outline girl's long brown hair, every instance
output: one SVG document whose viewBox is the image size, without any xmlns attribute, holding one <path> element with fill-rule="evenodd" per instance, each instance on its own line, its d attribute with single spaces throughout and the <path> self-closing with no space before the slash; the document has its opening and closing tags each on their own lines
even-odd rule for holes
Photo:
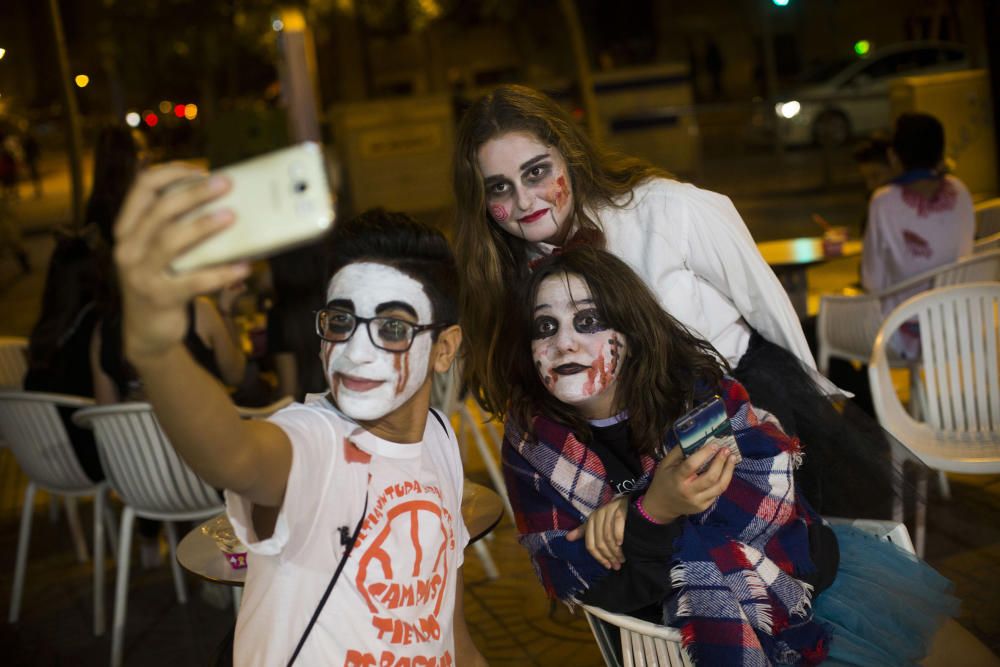
<svg viewBox="0 0 1000 667">
<path fill-rule="evenodd" d="M 569 426 L 580 440 L 590 442 L 589 424 L 574 408 L 559 401 L 542 385 L 531 354 L 531 328 L 536 295 L 541 282 L 549 276 L 577 275 L 586 282 L 603 321 L 626 339 L 625 356 L 616 385 L 615 410 L 628 410 L 631 446 L 637 453 L 654 454 L 668 428 L 695 404 L 699 394 L 712 393 L 729 366 L 710 344 L 696 336 L 662 309 L 651 291 L 626 263 L 606 251 L 580 246 L 548 258 L 537 267 L 521 292 L 517 311 L 513 314 L 515 338 L 511 343 L 516 352 L 512 369 L 510 414 L 522 427 L 529 427 L 533 416 L 540 414 Z"/>
<path fill-rule="evenodd" d="M 601 246 L 600 229 L 589 213 L 603 206 L 628 205 L 633 188 L 651 177 L 669 177 L 668 173 L 644 161 L 608 151 L 595 146 L 564 109 L 546 95 L 524 86 L 503 85 L 476 102 L 466 111 L 459 128 L 453 174 L 457 209 L 456 253 L 462 280 L 460 295 L 463 316 L 464 358 L 467 385 L 485 410 L 502 417 L 511 397 L 510 373 L 514 358 L 523 351 L 512 348 L 503 315 L 514 311 L 514 293 L 529 277 L 525 242 L 501 230 L 486 212 L 484 178 L 478 167 L 478 151 L 487 141 L 513 131 L 526 132 L 559 151 L 567 163 L 573 199 L 572 218 L 582 232 Z"/>
</svg>

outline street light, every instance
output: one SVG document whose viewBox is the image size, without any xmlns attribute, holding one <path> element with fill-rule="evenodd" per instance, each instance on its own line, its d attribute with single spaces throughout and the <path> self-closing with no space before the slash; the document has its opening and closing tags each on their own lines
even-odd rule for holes
<svg viewBox="0 0 1000 667">
<path fill-rule="evenodd" d="M 77 74 L 74 80 L 76 84 L 80 89 L 84 88 L 88 85 L 90 80 L 88 75 L 84 74 Z"/>
<path fill-rule="evenodd" d="M 5 55 L 6 51 L 6 49 L 2 48 L 0 48 L 0 60 L 2 60 Z"/>
</svg>

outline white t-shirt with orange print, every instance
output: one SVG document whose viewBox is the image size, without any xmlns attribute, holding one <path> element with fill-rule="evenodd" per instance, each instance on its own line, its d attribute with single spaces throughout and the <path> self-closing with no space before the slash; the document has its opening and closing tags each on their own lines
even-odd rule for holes
<svg viewBox="0 0 1000 667">
<path fill-rule="evenodd" d="M 292 443 L 293 457 L 284 501 L 272 537 L 259 541 L 253 531 L 250 502 L 227 490 L 227 510 L 237 535 L 249 547 L 247 581 L 236 628 L 234 665 L 286 665 L 343 554 L 342 527 L 352 534 L 364 509 L 366 490 L 369 502 L 359 537 L 337 583 L 297 659 L 297 665 L 449 667 L 455 664 L 453 626 L 457 574 L 469 538 L 461 514 L 463 474 L 457 442 L 449 423 L 429 413 L 422 442 L 401 444 L 379 439 L 344 416 L 323 397 L 315 396 L 278 412 L 269 419 L 285 431 Z"/>
</svg>

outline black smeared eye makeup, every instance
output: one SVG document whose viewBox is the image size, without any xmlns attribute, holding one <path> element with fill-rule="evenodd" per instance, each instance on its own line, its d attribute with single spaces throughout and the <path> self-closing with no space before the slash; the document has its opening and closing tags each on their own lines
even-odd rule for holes
<svg viewBox="0 0 1000 667">
<path fill-rule="evenodd" d="M 596 308 L 592 308 L 580 311 L 575 314 L 573 320 L 574 329 L 579 333 L 589 334 L 607 330 L 608 328 L 603 319 Z"/>
<path fill-rule="evenodd" d="M 582 334 L 592 334 L 604 331 L 609 328 L 595 307 L 576 312 L 573 317 L 573 326 L 575 331 Z M 531 331 L 532 340 L 544 339 L 555 335 L 559 329 L 559 324 L 555 317 L 547 316 L 538 316 L 533 320 Z"/>
</svg>

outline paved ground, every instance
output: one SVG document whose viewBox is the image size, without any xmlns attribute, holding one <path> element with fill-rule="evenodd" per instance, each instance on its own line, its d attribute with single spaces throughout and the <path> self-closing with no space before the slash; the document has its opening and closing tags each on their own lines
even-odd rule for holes
<svg viewBox="0 0 1000 667">
<path fill-rule="evenodd" d="M 474 637 L 492 665 L 585 666 L 602 664 L 584 620 L 545 600 L 509 523 L 505 518 L 488 544 L 503 577 L 489 582 L 473 552 L 467 553 L 465 605 Z M 17 625 L 0 625 L 1 662 L 14 665 L 105 665 L 110 652 L 110 639 L 91 636 L 91 567 L 75 561 L 63 520 L 51 523 L 47 517 L 47 500 L 42 496 L 35 507 L 31 553 L 21 620 Z M 824 187 L 822 164 L 809 152 L 791 152 L 779 159 L 762 153 L 708 161 L 701 183 L 732 195 L 757 240 L 816 234 L 808 215 L 814 210 L 841 224 L 859 220 L 864 202 L 860 185 L 841 154 L 831 188 Z M 954 581 L 964 604 L 960 622 L 1000 653 L 1000 491 L 1000 477 L 952 477 L 952 501 L 943 503 L 932 490 L 927 559 Z M 150 666 L 204 664 L 233 622 L 232 611 L 218 609 L 201 600 L 197 583 L 190 580 L 191 600 L 186 606 L 177 605 L 167 567 L 132 572 L 125 651 L 126 664 Z M 42 199 L 32 200 L 26 187 L 23 199 L 14 205 L 35 270 L 22 276 L 13 258 L 0 253 L 0 335 L 27 335 L 36 316 L 45 265 L 53 243 L 43 231 L 66 220 L 68 197 L 65 181 L 53 166 Z M 0 602 L 9 599 L 24 479 L 8 450 L 0 450 Z M 810 285 L 814 298 L 819 291 L 836 289 L 854 280 L 857 260 L 841 260 L 810 271 Z M 471 478 L 488 483 L 481 462 L 470 452 L 466 467 Z M 107 596 L 111 599 L 114 568 L 109 559 Z M 84 524 L 89 526 L 90 505 L 82 507 Z"/>
</svg>

